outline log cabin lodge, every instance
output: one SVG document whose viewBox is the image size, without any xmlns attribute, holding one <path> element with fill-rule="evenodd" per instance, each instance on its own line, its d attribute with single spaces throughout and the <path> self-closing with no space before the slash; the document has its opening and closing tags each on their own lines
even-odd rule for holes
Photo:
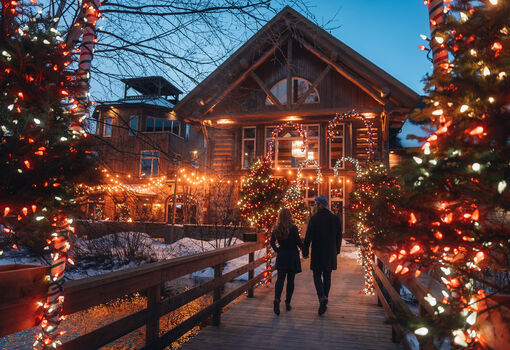
<svg viewBox="0 0 510 350">
<path fill-rule="evenodd" d="M 305 200 L 310 203 L 318 193 L 329 197 L 332 211 L 344 216 L 347 195 L 352 188 L 352 179 L 356 173 L 352 164 L 343 161 L 338 168 L 338 178 L 334 174 L 335 163 L 343 157 L 351 157 L 365 163 L 369 156 L 369 130 L 361 118 L 345 118 L 335 125 L 333 137 L 328 137 L 327 126 L 335 116 L 353 111 L 370 121 L 375 158 L 387 164 L 394 163 L 393 144 L 404 122 L 419 100 L 418 94 L 293 9 L 287 6 L 181 100 L 176 103 L 171 110 L 163 110 L 158 117 L 175 120 L 183 131 L 179 144 L 181 154 L 199 153 L 198 171 L 209 176 L 224 176 L 239 187 L 253 160 L 266 154 L 273 130 L 277 126 L 289 121 L 301 124 L 307 135 L 306 148 L 302 148 L 303 140 L 296 130 L 287 127 L 275 138 L 273 157 L 274 175 L 295 179 L 299 165 L 307 159 L 319 163 L 323 178 L 322 183 L 315 183 L 317 172 L 316 166 L 305 167 L 302 172 L 306 182 L 304 193 Z M 120 160 L 111 170 L 121 166 L 141 169 L 140 178 L 145 177 L 143 165 L 146 149 L 133 150 L 140 155 L 135 166 Z M 211 218 L 208 200 L 204 195 L 204 208 L 195 212 L 197 222 L 206 223 Z M 151 171 L 151 177 L 174 173 L 176 168 L 158 161 L 158 172 Z M 171 199 L 164 200 L 165 214 L 157 221 L 170 221 Z M 149 137 L 151 132 L 138 118 L 136 128 Z M 131 143 L 125 136 L 118 146 Z M 230 198 L 234 207 L 238 198 Z M 190 129 L 196 141 L 184 142 L 191 140 Z M 178 189 L 174 193 L 185 191 Z"/>
</svg>

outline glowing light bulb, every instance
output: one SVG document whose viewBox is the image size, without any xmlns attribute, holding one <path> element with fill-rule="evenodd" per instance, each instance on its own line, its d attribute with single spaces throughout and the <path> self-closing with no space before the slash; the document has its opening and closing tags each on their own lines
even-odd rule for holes
<svg viewBox="0 0 510 350">
<path fill-rule="evenodd" d="M 505 180 L 503 180 L 498 183 L 498 193 L 500 193 L 500 194 L 504 191 L 507 186 L 507 184 Z"/>
<path fill-rule="evenodd" d="M 489 76 L 491 73 L 488 67 L 486 66 L 485 66 L 482 72 L 483 76 Z"/>
<path fill-rule="evenodd" d="M 489 2 L 493 5 L 497 5 L 498 4 L 498 0 L 489 0 Z"/>
<path fill-rule="evenodd" d="M 488 100 L 490 103 L 494 103 L 495 99 L 493 97 L 489 97 Z"/>
<path fill-rule="evenodd" d="M 428 329 L 426 327 L 423 327 L 416 329 L 414 333 L 417 335 L 424 336 L 428 334 Z"/>
<path fill-rule="evenodd" d="M 437 43 L 442 44 L 444 43 L 444 38 L 439 36 L 436 36 L 435 39 Z"/>
<path fill-rule="evenodd" d="M 423 161 L 421 158 L 414 156 L 413 155 L 413 159 L 417 164 L 421 164 Z"/>
<path fill-rule="evenodd" d="M 460 108 L 460 112 L 463 113 L 469 109 L 469 106 L 467 105 L 462 105 Z"/>
<path fill-rule="evenodd" d="M 472 165 L 472 169 L 475 171 L 479 171 L 481 167 L 482 166 L 478 163 L 473 163 Z"/>
</svg>

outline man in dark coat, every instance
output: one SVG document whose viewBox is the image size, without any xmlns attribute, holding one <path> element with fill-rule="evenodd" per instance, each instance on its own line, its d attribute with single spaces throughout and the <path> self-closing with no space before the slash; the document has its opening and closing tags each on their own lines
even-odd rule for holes
<svg viewBox="0 0 510 350">
<path fill-rule="evenodd" d="M 326 197 L 322 195 L 315 198 L 315 203 L 318 210 L 316 214 L 312 216 L 309 222 L 304 242 L 303 256 L 307 258 L 310 245 L 312 245 L 310 267 L 313 272 L 313 278 L 320 304 L 318 312 L 321 316 L 327 309 L 328 296 L 331 285 L 331 271 L 337 269 L 337 256 L 340 252 L 342 237 L 342 225 L 338 216 L 328 211 L 329 203 Z"/>
</svg>

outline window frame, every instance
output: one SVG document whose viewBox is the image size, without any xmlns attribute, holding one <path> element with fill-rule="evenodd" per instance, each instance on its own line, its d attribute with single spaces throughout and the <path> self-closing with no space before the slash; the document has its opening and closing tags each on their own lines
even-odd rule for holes
<svg viewBox="0 0 510 350">
<path fill-rule="evenodd" d="M 242 128 L 242 135 L 241 160 L 241 168 L 244 169 L 248 169 L 250 165 L 246 166 L 244 161 L 245 159 L 245 151 L 244 153 L 245 145 L 245 141 L 253 141 L 254 146 L 253 149 L 254 155 L 256 159 L 256 157 L 257 141 L 256 143 L 257 130 L 256 126 L 247 126 Z M 245 129 L 253 129 L 254 131 L 254 137 L 252 138 L 245 138 Z"/>
<path fill-rule="evenodd" d="M 345 133 L 346 127 L 345 129 L 346 124 L 345 123 L 341 123 L 337 125 L 337 126 L 341 125 L 343 130 L 341 138 L 340 136 L 333 136 L 333 139 L 338 138 L 336 139 L 342 138 L 342 157 L 345 157 Z M 332 153 L 331 148 L 332 140 L 328 138 L 328 144 L 329 154 L 328 165 L 329 169 L 334 169 L 334 163 L 332 166 Z M 342 162 L 342 166 L 337 169 L 344 170 L 345 170 L 345 162 L 346 161 Z"/>
<path fill-rule="evenodd" d="M 103 121 L 103 137 L 112 137 L 113 133 L 113 128 L 114 118 L 112 117 L 105 117 Z M 110 120 L 110 122 L 107 122 L 107 120 Z M 107 133 L 107 130 L 109 130 L 109 133 Z"/>
<path fill-rule="evenodd" d="M 151 116 L 147 116 L 145 119 L 145 125 L 144 132 L 149 133 L 170 133 L 183 139 L 185 138 L 182 134 L 181 136 L 182 130 L 182 124 L 180 120 L 165 119 Z M 155 125 L 157 120 L 162 121 L 162 130 L 158 131 L 155 131 Z M 152 119 L 154 124 L 153 129 L 154 130 L 148 130 L 147 124 L 148 124 L 149 119 Z M 177 134 L 172 131 L 174 123 L 178 123 L 178 132 Z M 167 121 L 171 122 L 170 129 L 165 129 L 165 122 L 169 122 Z"/>
<path fill-rule="evenodd" d="M 318 153 L 318 157 L 317 161 L 320 166 L 321 162 L 321 131 L 320 124 L 303 124 L 302 127 L 308 132 L 309 127 L 318 127 L 318 136 L 307 136 L 308 139 L 306 151 L 307 158 L 308 156 L 310 141 L 317 141 Z M 272 167 L 275 168 L 279 167 L 278 162 L 278 142 L 280 138 L 287 140 L 294 141 L 302 141 L 302 136 L 282 138 L 283 137 L 278 136 L 275 141 L 273 155 L 274 153 L 274 160 L 272 163 Z M 270 127 L 273 131 L 277 126 L 266 126 L 264 130 L 264 151 L 267 155 L 268 147 L 268 142 L 271 138 L 267 136 L 267 131 Z M 298 166 L 294 167 L 284 168 L 285 169 L 297 169 Z M 303 169 L 313 169 L 313 166 L 308 166 Z"/>
<path fill-rule="evenodd" d="M 287 86 L 287 78 L 284 78 L 273 85 L 270 89 L 271 93 L 277 98 L 279 103 L 283 105 L 288 105 L 286 100 L 284 104 L 278 97 L 278 95 L 273 92 L 273 89 L 280 85 Z M 292 88 L 291 95 L 291 99 L 294 100 L 294 81 L 303 81 L 309 85 L 307 86 L 313 86 L 313 83 L 304 78 L 298 77 L 292 77 L 291 90 Z M 320 103 L 320 94 L 315 86 L 313 90 L 317 97 L 318 101 L 309 102 L 303 101 L 302 104 L 311 104 Z M 274 106 L 273 102 L 272 102 L 267 95 L 264 104 L 266 106 Z M 291 105 L 296 105 L 299 99 L 296 95 L 297 100 L 291 102 Z M 285 99 L 288 97 L 285 93 Z M 308 97 L 312 96 L 311 93 Z"/>
<path fill-rule="evenodd" d="M 140 178 L 146 178 L 157 177 L 159 176 L 160 166 L 160 152 L 157 150 L 142 150 L 140 153 L 140 169 L 139 173 Z M 149 159 L 151 160 L 151 164 L 150 175 L 144 175 L 142 172 L 142 163 L 144 159 Z M 154 175 L 154 166 L 153 160 L 157 159 L 158 166 L 158 170 L 157 174 Z M 150 151 L 152 155 L 149 157 L 144 158 L 144 153 L 145 153 Z M 157 152 L 157 156 L 153 155 Z"/>
<path fill-rule="evenodd" d="M 135 136 L 138 134 L 139 130 L 139 123 L 140 119 L 138 115 L 134 115 L 129 117 L 129 128 L 128 132 L 129 136 Z M 136 127 L 134 130 L 132 127 L 132 122 L 135 118 L 136 120 Z"/>
<path fill-rule="evenodd" d="M 345 232 L 345 216 L 346 212 L 345 208 L 346 196 L 346 177 L 344 176 L 338 176 L 341 180 L 342 186 L 342 198 L 340 199 L 333 199 L 333 198 L 331 194 L 331 186 L 333 182 L 328 181 L 328 197 L 330 205 L 330 210 L 332 207 L 332 203 L 335 202 L 341 202 L 342 204 L 342 231 Z M 339 180 L 334 177 L 334 181 L 338 181 Z"/>
</svg>

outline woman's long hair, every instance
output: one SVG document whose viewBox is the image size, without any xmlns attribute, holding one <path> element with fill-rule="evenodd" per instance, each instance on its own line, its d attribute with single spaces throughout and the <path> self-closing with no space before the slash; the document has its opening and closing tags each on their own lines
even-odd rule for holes
<svg viewBox="0 0 510 350">
<path fill-rule="evenodd" d="M 274 230 L 275 236 L 278 239 L 285 239 L 289 236 L 290 232 L 290 229 L 293 224 L 292 214 L 288 208 L 282 208 L 279 213 L 278 221 L 276 225 Z"/>
</svg>

